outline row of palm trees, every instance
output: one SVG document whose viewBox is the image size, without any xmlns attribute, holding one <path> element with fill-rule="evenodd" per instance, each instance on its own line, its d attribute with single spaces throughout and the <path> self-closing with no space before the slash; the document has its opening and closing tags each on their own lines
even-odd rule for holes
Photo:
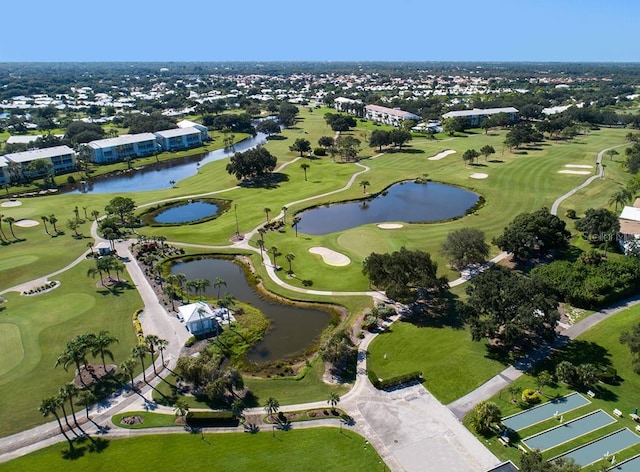
<svg viewBox="0 0 640 472">
<path fill-rule="evenodd" d="M 96 274 L 100 277 L 102 286 L 105 286 L 103 274 L 106 274 L 109 280 L 113 280 L 111 275 L 111 271 L 116 272 L 116 280 L 120 281 L 120 273 L 125 270 L 125 265 L 120 260 L 113 256 L 109 255 L 110 256 L 105 256 L 95 259 L 95 267 L 89 268 L 87 272 L 87 276 L 95 278 Z M 93 254 L 93 249 L 91 249 L 91 250 Z M 91 247 L 93 247 L 91 243 Z"/>
<path fill-rule="evenodd" d="M 3 221 L 9 225 L 9 229 L 14 241 L 19 241 L 14 232 L 13 226 L 16 221 L 14 217 L 6 217 L 2 214 L 0 214 L 0 243 L 6 244 L 11 242 L 4 231 L 2 227 L 1 222 Z"/>
<path fill-rule="evenodd" d="M 69 422 L 65 406 L 65 402 L 69 402 L 70 409 L 74 425 L 81 432 L 82 436 L 90 437 L 83 429 L 77 421 L 75 405 L 85 406 L 86 411 L 86 415 L 90 420 L 89 411 L 89 407 L 95 402 L 96 398 L 90 390 L 80 390 L 72 384 L 68 384 L 60 388 L 58 394 L 46 398 L 41 401 L 38 409 L 43 417 L 54 416 L 61 432 L 69 444 L 70 450 L 74 449 L 73 442 L 63 426 L 58 410 L 62 411 L 62 417 L 66 423 L 67 429 L 73 433 L 76 438 L 81 437 L 74 429 Z M 91 421 L 98 427 L 92 419 Z M 76 396 L 77 400 L 74 403 Z"/>
</svg>

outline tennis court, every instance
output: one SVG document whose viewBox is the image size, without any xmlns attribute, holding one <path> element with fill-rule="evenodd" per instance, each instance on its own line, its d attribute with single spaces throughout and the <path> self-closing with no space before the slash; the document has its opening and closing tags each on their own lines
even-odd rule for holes
<svg viewBox="0 0 640 472">
<path fill-rule="evenodd" d="M 507 427 L 516 431 L 521 430 L 533 425 L 549 419 L 557 415 L 561 415 L 567 412 L 586 405 L 590 403 L 588 399 L 576 392 L 565 396 L 540 405 L 527 410 L 502 419 L 502 423 Z"/>
<path fill-rule="evenodd" d="M 573 458 L 576 463 L 584 467 L 597 461 L 608 455 L 611 456 L 627 448 L 640 443 L 640 438 L 629 429 L 625 428 L 617 431 L 611 434 L 588 443 L 558 457 Z M 639 470 L 633 469 L 630 465 L 628 470 Z"/>
<path fill-rule="evenodd" d="M 547 450 L 608 425 L 617 422 L 614 418 L 601 410 L 597 410 L 579 418 L 561 424 L 553 428 L 521 440 L 525 445 L 531 449 Z"/>
</svg>

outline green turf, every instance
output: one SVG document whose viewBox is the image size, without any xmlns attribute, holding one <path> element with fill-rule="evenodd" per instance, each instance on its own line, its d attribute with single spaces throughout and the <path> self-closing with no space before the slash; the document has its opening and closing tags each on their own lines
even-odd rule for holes
<svg viewBox="0 0 640 472">
<path fill-rule="evenodd" d="M 124 413 L 118 413 L 111 418 L 112 423 L 116 426 L 128 429 L 140 429 L 160 427 L 167 427 L 176 426 L 176 415 L 165 414 L 146 411 L 129 411 Z M 139 416 L 144 420 L 140 423 L 130 425 L 122 422 L 123 417 Z"/>
<path fill-rule="evenodd" d="M 65 371 L 62 366 L 54 366 L 67 341 L 77 334 L 107 330 L 120 341 L 111 347 L 117 364 L 127 358 L 135 341 L 131 320 L 132 312 L 143 304 L 137 292 L 130 288 L 113 294 L 96 285 L 96 281 L 86 276 L 87 269 L 92 265 L 87 261 L 55 278 L 61 282 L 59 287 L 47 293 L 34 296 L 22 296 L 13 292 L 7 294 L 6 309 L 0 313 L 0 331 L 2 338 L 0 364 L 0 414 L 4 419 L 0 424 L 0 437 L 38 424 L 44 421 L 37 411 L 40 401 L 45 397 L 56 394 L 59 388 L 74 378 L 74 366 Z"/>
<path fill-rule="evenodd" d="M 456 329 L 449 327 L 436 327 L 420 326 L 407 322 L 397 322 L 386 332 L 377 337 L 369 346 L 368 368 L 373 370 L 378 377 L 383 379 L 401 375 L 416 371 L 422 371 L 425 387 L 442 403 L 447 404 L 471 391 L 502 370 L 505 366 L 498 362 L 487 358 L 486 353 L 486 342 L 473 342 L 467 329 Z"/>
<path fill-rule="evenodd" d="M 94 472 L 133 469 L 142 472 L 174 471 L 178 468 L 184 468 L 194 472 L 215 470 L 224 471 L 254 470 L 279 472 L 284 469 L 293 470 L 316 470 L 320 467 L 324 471 L 360 471 L 387 470 L 376 452 L 362 437 L 353 432 L 334 428 L 314 428 L 281 432 L 264 431 L 257 434 L 183 434 L 149 435 L 123 440 L 112 440 L 103 444 L 104 449 L 99 452 L 90 452 L 88 443 L 84 446 L 80 456 L 72 460 L 64 458 L 65 444 L 58 444 L 2 465 L 3 472 L 46 470 L 50 472 L 61 471 L 67 472 L 84 471 Z"/>
</svg>

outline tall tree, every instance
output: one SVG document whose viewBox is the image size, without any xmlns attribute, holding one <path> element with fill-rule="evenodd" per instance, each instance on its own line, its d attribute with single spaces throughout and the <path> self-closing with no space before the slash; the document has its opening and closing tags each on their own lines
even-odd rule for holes
<svg viewBox="0 0 640 472">
<path fill-rule="evenodd" d="M 309 140 L 302 138 L 297 138 L 295 141 L 289 148 L 291 151 L 298 152 L 300 153 L 300 157 L 302 157 L 304 153 L 309 152 L 311 149 L 311 145 Z"/>
<path fill-rule="evenodd" d="M 360 181 L 359 184 L 362 188 L 363 186 L 363 193 L 366 194 L 366 189 L 370 184 L 371 183 L 367 180 L 362 180 L 364 181 Z"/>
<path fill-rule="evenodd" d="M 214 288 L 217 288 L 217 296 L 216 298 L 220 299 L 220 290 L 222 286 L 226 287 L 228 285 L 227 284 L 225 280 L 219 277 L 216 277 L 214 282 L 213 284 Z"/>
<path fill-rule="evenodd" d="M 155 362 L 155 354 L 160 338 L 156 335 L 150 334 L 144 337 L 144 341 L 152 359 L 152 363 L 154 374 L 157 375 L 157 372 Z"/>
<path fill-rule="evenodd" d="M 285 256 L 286 260 L 287 260 L 289 265 L 289 269 L 288 273 L 291 274 L 293 274 L 292 267 L 292 262 L 295 258 L 295 254 L 291 253 L 287 253 Z"/>
<path fill-rule="evenodd" d="M 142 369 L 143 378 L 144 382 L 147 382 L 145 368 L 144 359 L 148 352 L 148 348 L 146 344 L 140 343 L 133 347 L 131 352 L 133 357 L 139 357 Z"/>
<path fill-rule="evenodd" d="M 74 447 L 73 443 L 71 439 L 66 433 L 62 425 L 57 409 L 59 405 L 59 398 L 55 397 L 48 397 L 42 400 L 38 409 L 43 417 L 47 417 L 52 414 L 55 417 L 61 432 L 67 441 L 69 445 L 70 450 L 73 451 Z"/>
<path fill-rule="evenodd" d="M 369 147 L 378 147 L 379 151 L 382 152 L 382 147 L 390 145 L 392 141 L 389 131 L 383 130 L 374 130 L 371 134 L 369 141 Z"/>
<path fill-rule="evenodd" d="M 609 206 L 614 205 L 614 211 L 617 211 L 619 205 L 623 207 L 632 199 L 632 194 L 626 188 L 621 188 L 616 192 L 612 195 L 608 202 Z"/>
<path fill-rule="evenodd" d="M 117 338 L 109 334 L 108 330 L 101 330 L 99 334 L 92 339 L 90 347 L 91 353 L 94 357 L 99 355 L 102 361 L 103 367 L 106 373 L 106 367 L 105 356 L 109 357 L 113 362 L 114 358 L 113 353 L 110 349 L 111 345 L 119 342 Z"/>
<path fill-rule="evenodd" d="M 485 236 L 483 232 L 474 228 L 464 228 L 450 232 L 441 247 L 441 252 L 448 260 L 451 265 L 456 269 L 460 269 L 471 264 L 480 264 L 485 262 L 489 254 L 489 247 L 485 240 Z"/>
<path fill-rule="evenodd" d="M 485 433 L 491 430 L 491 425 L 494 423 L 500 422 L 502 414 L 498 406 L 494 402 L 486 401 L 481 401 L 476 406 L 474 410 L 474 415 L 472 422 L 475 430 L 479 433 Z"/>
<path fill-rule="evenodd" d="M 307 171 L 310 167 L 311 166 L 307 163 L 302 163 L 300 166 L 301 169 L 303 170 L 304 174 L 305 181 L 307 181 Z"/>
</svg>

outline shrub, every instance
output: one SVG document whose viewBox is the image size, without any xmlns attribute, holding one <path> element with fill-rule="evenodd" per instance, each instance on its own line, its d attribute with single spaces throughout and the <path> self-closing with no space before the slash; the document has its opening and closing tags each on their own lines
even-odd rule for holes
<svg viewBox="0 0 640 472">
<path fill-rule="evenodd" d="M 185 343 L 185 347 L 190 347 L 194 345 L 196 341 L 196 337 L 195 336 L 191 336 Z"/>
<path fill-rule="evenodd" d="M 327 152 L 325 148 L 320 147 L 316 147 L 313 152 L 314 155 L 317 156 L 326 156 L 327 154 Z"/>
<path fill-rule="evenodd" d="M 305 287 L 309 287 L 313 285 L 313 281 L 308 279 L 306 279 L 302 281 L 302 283 Z"/>
<path fill-rule="evenodd" d="M 392 389 L 392 388 L 408 383 L 418 380 L 418 381 L 422 381 L 422 372 L 418 371 L 410 372 L 410 373 L 385 379 L 379 379 L 375 373 L 371 370 L 368 370 L 367 374 L 369 379 L 376 388 L 382 390 Z"/>
<path fill-rule="evenodd" d="M 232 411 L 190 411 L 186 416 L 186 421 L 189 426 L 194 427 L 231 427 L 239 425 L 239 420 L 233 416 Z"/>
<path fill-rule="evenodd" d="M 572 219 L 576 219 L 577 217 L 576 211 L 573 209 L 568 209 L 567 211 L 566 209 L 565 216 L 568 218 Z"/>
<path fill-rule="evenodd" d="M 528 404 L 534 404 L 539 402 L 540 401 L 540 397 L 536 391 L 532 389 L 525 389 L 522 393 L 522 401 Z"/>
<path fill-rule="evenodd" d="M 605 367 L 600 367 L 598 375 L 598 380 L 608 384 L 615 384 L 617 381 L 617 370 L 610 366 L 603 366 Z"/>
</svg>

